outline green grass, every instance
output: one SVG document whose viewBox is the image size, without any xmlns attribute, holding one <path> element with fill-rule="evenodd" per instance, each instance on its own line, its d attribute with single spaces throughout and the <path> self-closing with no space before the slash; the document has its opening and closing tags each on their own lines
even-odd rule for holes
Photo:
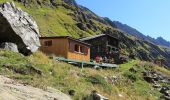
<svg viewBox="0 0 170 100">
<path fill-rule="evenodd" d="M 68 30 L 64 27 L 66 27 L 67 24 L 70 28 L 70 26 L 75 24 L 74 20 L 69 16 L 67 15 L 68 11 L 61 7 L 60 8 L 56 8 L 56 10 L 55 10 L 52 8 L 50 8 L 44 7 L 40 9 L 41 8 L 33 8 L 27 9 L 29 8 L 21 7 L 24 9 L 30 14 L 32 15 L 38 24 L 38 25 L 40 28 L 41 35 L 46 36 L 52 36 L 59 35 L 57 36 L 64 35 L 70 35 L 69 30 Z M 71 34 L 76 34 L 75 32 Z M 34 11 L 34 12 L 32 11 L 33 9 Z M 64 25 L 65 23 L 66 25 Z M 74 37 L 76 37 L 75 35 Z"/>
<path fill-rule="evenodd" d="M 0 0 L 0 3 L 9 2 L 14 1 L 12 0 Z"/>
<path fill-rule="evenodd" d="M 120 65 L 120 69 L 118 69 L 122 72 L 128 71 L 129 69 L 141 61 L 137 60 L 132 60 L 127 63 L 123 64 Z"/>
<path fill-rule="evenodd" d="M 98 70 L 91 68 L 86 68 L 82 69 L 76 66 L 61 62 L 56 62 L 52 60 L 50 60 L 47 56 L 40 52 L 37 52 L 30 56 L 26 57 L 20 54 L 16 53 L 10 51 L 0 50 L 0 74 L 4 75 L 17 80 L 20 82 L 34 86 L 46 90 L 47 86 L 53 87 L 67 94 L 68 94 L 69 90 L 73 90 L 75 91 L 75 95 L 71 97 L 75 100 L 79 99 L 78 100 L 90 95 L 90 93 L 94 90 L 96 90 L 103 95 L 111 99 L 112 100 L 116 99 L 117 100 L 121 100 L 123 99 L 118 96 L 118 94 L 122 94 L 124 99 L 129 100 L 144 100 L 149 98 L 149 100 L 156 100 L 156 98 L 160 96 L 159 92 L 156 90 L 152 90 L 152 86 L 148 83 L 144 81 L 142 77 L 142 73 L 140 73 L 146 69 L 152 69 L 167 73 L 168 75 L 169 71 L 159 67 L 155 67 L 154 68 L 152 64 L 146 62 L 142 62 L 138 60 L 134 60 L 130 61 L 127 63 L 120 65 L 120 68 L 116 69 L 102 69 Z M 111 76 L 116 76 L 121 78 L 114 85 L 110 83 L 110 82 L 106 80 L 106 77 L 113 77 Z M 42 72 L 43 74 L 41 75 L 34 71 L 29 70 L 33 67 Z M 131 72 L 128 70 L 134 66 L 136 70 L 137 68 L 137 73 Z M 147 90 L 150 94 L 146 93 Z"/>
</svg>

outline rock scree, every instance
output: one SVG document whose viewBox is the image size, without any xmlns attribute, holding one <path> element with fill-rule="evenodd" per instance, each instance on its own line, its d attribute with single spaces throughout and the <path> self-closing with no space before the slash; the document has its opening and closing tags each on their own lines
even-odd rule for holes
<svg viewBox="0 0 170 100">
<path fill-rule="evenodd" d="M 19 83 L 14 80 L 8 78 L 0 75 L 0 100 L 71 100 L 71 98 L 65 94 L 55 89 L 48 87 L 46 91 L 41 89 L 36 88 L 28 85 L 24 85 Z"/>
<path fill-rule="evenodd" d="M 13 3 L 15 2 L 5 2 L 7 3 L 0 4 L 0 45 L 9 44 L 9 43 L 14 45 L 15 44 L 17 46 L 10 46 L 10 51 L 11 50 L 13 50 L 17 51 L 16 48 L 17 48 L 19 52 L 25 55 L 28 55 L 36 51 L 37 51 L 40 46 L 40 42 L 39 39 L 40 35 L 39 33 L 39 29 L 36 22 L 35 21 L 29 14 L 25 12 L 20 8 L 16 7 L 17 6 Z M 1 48 L 6 49 L 2 47 L 9 47 L 9 46 L 1 46 Z M 14 49 L 12 48 L 11 47 L 14 47 Z"/>
<path fill-rule="evenodd" d="M 159 98 L 161 99 L 161 98 L 165 100 L 170 100 L 170 87 L 169 86 L 170 82 L 170 78 L 166 75 L 163 73 L 156 71 L 144 71 L 143 74 L 145 80 L 153 85 L 154 88 L 159 90 L 159 92 L 163 95 Z"/>
</svg>

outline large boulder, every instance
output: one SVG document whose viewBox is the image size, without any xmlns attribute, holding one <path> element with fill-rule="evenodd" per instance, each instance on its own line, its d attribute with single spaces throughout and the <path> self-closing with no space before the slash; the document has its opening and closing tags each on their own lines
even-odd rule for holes
<svg viewBox="0 0 170 100">
<path fill-rule="evenodd" d="M 0 4 L 0 44 L 8 42 L 9 43 L 11 43 L 16 44 L 19 52 L 25 55 L 28 55 L 36 51 L 37 51 L 40 46 L 39 35 L 40 37 L 39 30 L 39 29 L 36 23 L 30 15 L 19 8 L 17 8 L 13 2 L 5 2 L 7 3 Z"/>
</svg>

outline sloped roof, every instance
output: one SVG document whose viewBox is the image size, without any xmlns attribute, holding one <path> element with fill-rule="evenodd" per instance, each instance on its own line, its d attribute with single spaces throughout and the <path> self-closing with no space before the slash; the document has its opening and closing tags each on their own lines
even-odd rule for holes
<svg viewBox="0 0 170 100">
<path fill-rule="evenodd" d="M 90 37 L 82 38 L 78 39 L 81 41 L 84 41 L 93 39 L 104 36 L 109 36 L 115 39 L 119 40 L 119 39 L 108 34 L 102 34 L 98 35 L 95 35 Z"/>
<path fill-rule="evenodd" d="M 78 39 L 72 38 L 74 37 L 66 36 L 55 36 L 51 37 L 40 37 L 40 39 L 52 39 L 65 38 L 78 42 L 84 44 L 88 46 L 92 46 L 91 45 Z"/>
</svg>

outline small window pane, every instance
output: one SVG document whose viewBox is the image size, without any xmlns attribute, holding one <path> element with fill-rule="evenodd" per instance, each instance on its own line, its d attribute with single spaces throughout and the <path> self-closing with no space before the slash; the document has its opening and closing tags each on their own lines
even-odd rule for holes
<svg viewBox="0 0 170 100">
<path fill-rule="evenodd" d="M 77 52 L 79 52 L 79 44 L 78 46 L 76 43 L 74 51 L 75 50 Z"/>
<path fill-rule="evenodd" d="M 84 53 L 84 47 L 82 46 L 80 46 L 80 52 L 83 53 Z"/>
</svg>

